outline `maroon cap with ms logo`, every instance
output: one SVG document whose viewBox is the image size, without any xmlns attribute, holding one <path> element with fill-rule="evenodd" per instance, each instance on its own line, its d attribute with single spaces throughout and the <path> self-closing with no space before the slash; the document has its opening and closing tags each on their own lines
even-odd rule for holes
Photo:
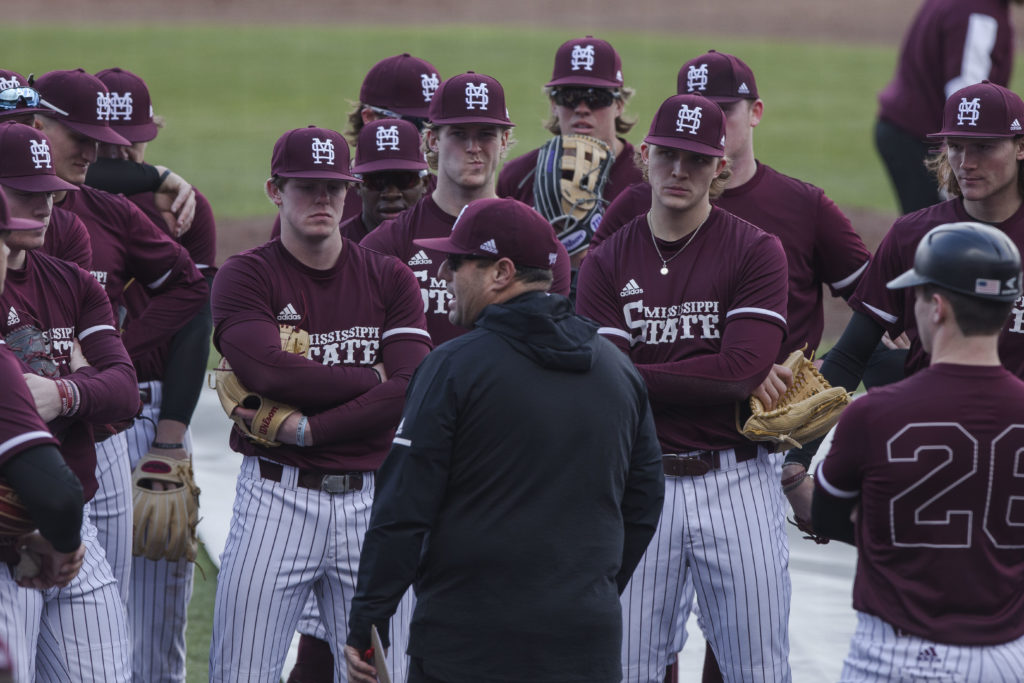
<svg viewBox="0 0 1024 683">
<path fill-rule="evenodd" d="M 725 117 L 720 107 L 710 99 L 697 95 L 675 95 L 665 100 L 659 108 L 653 120 L 648 134 L 644 139 L 645 143 L 680 149 L 715 157 L 722 157 L 725 153 Z"/>
<path fill-rule="evenodd" d="M 356 147 L 355 161 L 351 172 L 361 174 L 397 170 L 422 171 L 428 168 L 420 145 L 421 139 L 416 126 L 408 121 L 396 119 L 384 119 L 371 122 L 360 130 Z"/>
<path fill-rule="evenodd" d="M 429 104 L 440 83 L 437 69 L 428 62 L 405 53 L 382 60 L 373 66 L 364 78 L 360 91 L 360 100 L 363 104 L 384 109 L 401 115 L 422 118 L 427 118 Z"/>
<path fill-rule="evenodd" d="M 974 137 L 985 138 L 1014 137 L 1024 134 L 1024 101 L 1013 91 L 988 81 L 983 81 L 958 90 L 947 99 L 943 113 L 943 123 L 941 131 L 926 136 L 931 139 L 947 137 Z"/>
<path fill-rule="evenodd" d="M 24 192 L 53 192 L 80 189 L 76 185 L 66 182 L 57 176 L 53 165 L 49 141 L 42 132 L 30 126 L 10 121 L 0 123 L 0 184 Z"/>
<path fill-rule="evenodd" d="M 338 132 L 328 129 L 310 126 L 285 132 L 275 144 L 272 156 L 271 175 L 287 178 L 306 178 L 340 180 L 352 182 L 360 182 L 358 178 L 352 175 L 349 168 L 350 156 L 348 145 L 345 140 Z"/>
<path fill-rule="evenodd" d="M 707 53 L 683 64 L 677 76 L 677 94 L 699 94 L 721 103 L 730 103 L 745 99 L 758 99 L 758 94 L 753 72 L 747 64 L 735 56 L 711 50 Z"/>
<path fill-rule="evenodd" d="M 429 112 L 429 120 L 436 125 L 477 123 L 513 127 L 505 103 L 504 91 L 499 82 L 492 77 L 470 71 L 445 80 L 431 101 Z"/>
<path fill-rule="evenodd" d="M 108 89 L 101 80 L 81 69 L 76 70 L 54 71 L 45 74 L 35 81 L 35 87 L 51 109 L 47 114 L 80 134 L 97 141 L 110 144 L 129 146 L 131 142 L 110 128 L 111 109 Z"/>
<path fill-rule="evenodd" d="M 117 68 L 110 68 L 99 72 L 95 75 L 108 87 L 110 103 L 110 125 L 119 133 L 132 142 L 144 142 L 152 140 L 157 136 L 158 128 L 153 121 L 153 110 L 149 91 L 143 79 L 128 71 Z"/>
<path fill-rule="evenodd" d="M 612 88 L 622 87 L 623 83 L 621 57 L 608 41 L 587 37 L 568 41 L 559 47 L 556 53 L 552 77 L 545 87 L 574 86 Z"/>
</svg>

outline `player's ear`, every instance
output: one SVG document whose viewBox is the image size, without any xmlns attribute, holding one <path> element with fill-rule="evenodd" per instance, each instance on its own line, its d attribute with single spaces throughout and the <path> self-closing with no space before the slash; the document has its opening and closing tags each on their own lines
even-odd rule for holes
<svg viewBox="0 0 1024 683">
<path fill-rule="evenodd" d="M 650 147 L 647 142 L 642 142 L 640 146 L 640 155 L 641 159 L 645 164 L 649 163 Z"/>
<path fill-rule="evenodd" d="M 360 111 L 361 118 L 364 125 L 371 123 L 379 118 L 375 112 L 367 106 L 363 105 Z"/>
<path fill-rule="evenodd" d="M 275 182 L 273 178 L 267 178 L 265 185 L 265 193 L 274 205 L 280 207 L 283 202 L 281 195 L 281 190 Z"/>
<path fill-rule="evenodd" d="M 1016 159 L 1020 161 L 1024 160 L 1024 136 L 1016 136 L 1014 139 L 1015 147 L 1015 151 Z"/>
<path fill-rule="evenodd" d="M 424 132 L 424 138 L 427 148 L 434 153 L 438 153 L 438 133 L 437 129 L 431 128 L 427 128 Z"/>
<path fill-rule="evenodd" d="M 716 170 L 714 174 L 716 178 L 724 171 L 728 164 L 728 159 L 723 156 L 718 159 L 716 166 Z"/>
<path fill-rule="evenodd" d="M 760 122 L 763 115 L 763 101 L 760 99 L 756 99 L 750 107 L 750 123 L 751 127 L 756 127 Z"/>
<path fill-rule="evenodd" d="M 515 281 L 516 271 L 515 265 L 511 259 L 503 257 L 496 262 L 492 270 L 492 276 L 494 284 L 497 289 L 505 289 Z"/>
</svg>

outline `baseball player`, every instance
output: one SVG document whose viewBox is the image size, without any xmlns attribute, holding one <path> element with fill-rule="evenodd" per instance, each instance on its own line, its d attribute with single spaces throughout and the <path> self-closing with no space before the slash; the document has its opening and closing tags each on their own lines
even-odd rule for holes
<svg viewBox="0 0 1024 683">
<path fill-rule="evenodd" d="M 0 340 L 0 374 L 5 390 L 0 399 L 0 482 L 17 496 L 18 502 L 38 530 L 21 536 L 0 536 L 0 592 L 6 598 L 17 591 L 13 583 L 36 588 L 64 587 L 78 574 L 84 557 L 81 535 L 83 498 L 81 483 L 64 461 L 58 449 L 59 443 L 52 435 L 37 412 L 34 400 L 22 376 L 24 370 L 16 356 Z M 6 643 L 8 639 L 21 647 L 22 666 L 29 670 L 34 659 L 23 630 L 12 629 L 13 601 L 4 602 L 0 611 L 0 681 L 13 682 L 14 668 Z M 4 193 L 0 190 L 0 294 L 2 294 L 7 270 L 7 237 L 13 231 L 39 231 L 43 226 L 43 221 L 11 218 Z M 18 568 L 31 545 L 33 559 L 40 562 L 40 573 L 33 577 Z M 11 500 L 5 496 L 3 503 L 4 524 L 11 511 Z"/>
<path fill-rule="evenodd" d="M 550 100 L 551 116 L 545 127 L 554 135 L 582 135 L 596 138 L 607 145 L 614 158 L 603 194 L 605 200 L 610 201 L 629 186 L 641 180 L 640 173 L 634 162 L 635 151 L 631 143 L 619 136 L 629 133 L 635 122 L 623 116 L 626 104 L 633 93 L 633 89 L 624 86 L 621 57 L 608 41 L 588 37 L 566 41 L 556 52 L 551 80 L 544 87 Z M 535 206 L 535 177 L 539 150 L 534 150 L 506 163 L 499 174 L 497 189 L 498 196 L 515 198 Z M 585 254 L 587 245 L 596 225 L 585 225 L 589 233 L 585 242 L 565 244 L 573 256 L 572 266 L 577 269 Z"/>
<path fill-rule="evenodd" d="M 93 254 L 91 272 L 107 291 L 126 348 L 133 358 L 160 347 L 189 321 L 202 306 L 210 290 L 185 249 L 171 239 L 128 199 L 83 186 L 88 167 L 96 158 L 98 142 L 130 146 L 130 142 L 110 128 L 110 93 L 101 80 L 81 70 L 49 72 L 35 81 L 35 88 L 53 108 L 49 114 L 35 114 L 34 125 L 49 137 L 54 168 L 60 178 L 80 188 L 75 192 L 56 192 L 55 203 L 81 218 L 89 232 Z M 132 512 L 130 466 L 126 439 L 121 432 L 97 444 L 97 454 L 100 491 L 90 509 L 126 605 L 128 600 L 132 537 Z M 146 289 L 150 300 L 142 313 L 128 317 L 124 289 L 132 282 Z"/>
<path fill-rule="evenodd" d="M 362 180 L 354 189 L 362 197 L 360 214 L 343 221 L 340 226 L 341 236 L 358 243 L 384 220 L 391 220 L 420 200 L 427 189 L 429 172 L 420 147 L 421 140 L 417 129 L 411 122 L 393 119 L 372 121 L 361 128 L 352 171 L 354 176 Z M 333 678 L 333 655 L 315 600 L 311 597 L 307 602 L 297 629 L 301 635 L 296 662 L 287 683 L 314 683 L 318 681 L 330 682 Z"/>
<path fill-rule="evenodd" d="M 444 81 L 432 100 L 424 135 L 427 162 L 437 173 L 437 187 L 432 193 L 394 220 L 383 223 L 363 240 L 361 245 L 384 254 L 396 256 L 412 270 L 420 284 L 423 305 L 432 339 L 437 345 L 465 332 L 448 320 L 448 306 L 451 296 L 440 270 L 445 255 L 415 245 L 412 240 L 447 236 L 464 206 L 475 199 L 495 198 L 494 176 L 498 165 L 507 149 L 511 129 L 514 125 L 509 119 L 502 87 L 498 81 L 486 75 L 468 72 Z M 571 275 L 568 255 L 562 247 L 554 267 L 554 281 L 551 292 L 568 295 Z"/>
<path fill-rule="evenodd" d="M 188 427 L 205 379 L 212 322 L 208 301 L 173 337 L 154 349 L 132 356 L 144 405 L 138 419 L 124 434 L 133 471 L 146 453 L 186 460 L 191 459 L 191 437 Z M 133 680 L 148 683 L 184 681 L 186 660 L 185 637 L 188 605 L 192 591 L 194 564 L 185 558 L 152 560 L 140 555 L 140 549 L 136 547 L 130 574 L 129 622 L 133 633 Z M 110 127 L 132 143 L 130 147 L 102 144 L 98 153 L 118 159 L 124 157 L 136 164 L 143 163 L 148 142 L 155 138 L 163 122 L 153 115 L 149 91 L 144 81 L 133 73 L 116 68 L 102 71 L 96 75 L 110 90 L 111 104 Z M 208 283 L 213 282 L 216 232 L 212 210 L 206 198 L 195 190 L 196 213 L 189 227 L 178 239 Z M 155 192 L 144 192 L 128 196 L 155 224 L 171 234 L 176 231 L 176 221 L 165 221 Z M 133 285 L 124 290 L 123 298 L 129 319 L 143 314 L 151 299 L 143 287 Z"/>
<path fill-rule="evenodd" d="M 858 622 L 840 678 L 844 681 L 1019 681 L 1024 670 L 1024 548 L 1019 502 L 1024 496 L 1020 467 L 1024 430 L 1019 406 L 1024 399 L 1024 383 L 1000 363 L 999 349 L 1007 317 L 1022 293 L 1021 259 L 1016 244 L 999 228 L 972 222 L 942 224 L 927 232 L 917 246 L 912 268 L 887 284 L 889 289 L 913 291 L 918 336 L 932 363 L 904 381 L 872 390 L 848 407 L 840 419 L 829 454 L 818 467 L 813 506 L 814 527 L 859 548 L 852 598 Z"/>
<path fill-rule="evenodd" d="M 90 513 L 98 487 L 93 425 L 129 419 L 138 409 L 138 392 L 134 369 L 115 326 L 109 301 L 97 279 L 76 265 L 42 253 L 43 230 L 21 231 L 8 237 L 9 269 L 5 290 L 0 297 L 0 334 L 27 366 L 25 377 L 38 411 L 60 442 L 63 458 L 81 482 L 88 506 L 80 529 L 86 552 L 83 568 L 66 588 L 41 591 L 22 590 L 0 597 L 0 603 L 15 606 L 4 628 L 19 631 L 16 659 L 27 664 L 25 680 L 56 681 L 130 681 L 130 647 L 124 603 Z M 56 176 L 51 143 L 39 130 L 17 123 L 0 123 L 0 178 L 14 214 L 47 223 L 55 191 L 71 194 L 80 190 Z"/>
<path fill-rule="evenodd" d="M 278 436 L 283 445 L 272 449 L 247 440 L 237 425 L 231 435 L 231 448 L 244 455 L 229 535 L 219 572 L 210 665 L 211 681 L 278 681 L 289 645 L 307 597 L 314 593 L 335 656 L 335 680 L 346 680 L 340 649 L 345 640 L 347 611 L 354 590 L 361 538 L 367 526 L 374 488 L 374 478 L 400 416 L 405 388 L 413 371 L 431 347 L 415 277 L 398 261 L 369 251 L 342 237 L 338 227 L 347 186 L 359 180 L 350 174 L 348 145 L 338 132 L 312 126 L 286 132 L 275 145 L 266 192 L 280 210 L 282 237 L 227 260 L 216 275 L 212 296 L 216 345 L 240 381 L 254 392 L 299 408 L 284 421 Z M 309 334 L 308 358 L 281 350 L 279 325 L 292 326 Z M 393 633 L 392 665 L 403 667 L 406 618 Z M 235 416 L 251 422 L 256 412 L 236 407 Z"/>
<path fill-rule="evenodd" d="M 735 402 L 746 399 L 768 373 L 779 354 L 786 331 L 787 261 L 779 239 L 711 204 L 710 195 L 722 192 L 725 170 L 726 117 L 716 103 L 699 95 L 676 95 L 660 105 L 640 152 L 652 190 L 652 207 L 590 253 L 579 273 L 577 310 L 600 323 L 602 332 L 632 358 L 646 382 L 664 457 L 666 497 L 659 528 L 623 596 L 623 676 L 626 681 L 660 682 L 682 644 L 692 596 L 686 581 L 694 584 L 704 629 L 727 680 L 789 681 L 787 637 L 790 593 L 787 544 L 780 479 L 782 458 L 736 433 Z"/>
<path fill-rule="evenodd" d="M 942 198 L 925 163 L 936 151 L 926 137 L 941 124 L 943 105 L 947 98 L 962 87 L 987 80 L 1007 87 L 1013 64 L 1014 32 L 1009 9 L 1010 0 L 924 0 L 904 38 L 893 78 L 879 96 L 879 109 L 874 131 L 875 144 L 893 184 L 902 213 L 906 214 L 939 202 Z M 1011 0 L 1018 5 L 1024 0 Z"/>
</svg>

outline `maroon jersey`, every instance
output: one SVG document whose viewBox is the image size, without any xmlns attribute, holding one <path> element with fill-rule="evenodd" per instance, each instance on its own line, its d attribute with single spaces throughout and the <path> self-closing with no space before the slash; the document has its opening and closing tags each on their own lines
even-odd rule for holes
<svg viewBox="0 0 1024 683">
<path fill-rule="evenodd" d="M 848 219 L 820 188 L 780 173 L 766 165 L 758 163 L 755 175 L 743 185 L 728 189 L 715 201 L 715 205 L 780 238 L 787 257 L 789 286 L 787 306 L 789 334 L 780 354 L 779 363 L 792 351 L 807 345 L 812 351 L 820 344 L 824 323 L 822 284 L 828 286 L 832 295 L 849 297 L 867 266 L 870 254 Z M 591 246 L 597 245 L 625 223 L 651 208 L 651 188 L 646 182 L 631 187 L 614 201 L 607 211 Z"/>
<path fill-rule="evenodd" d="M 343 220 L 339 227 L 342 236 L 359 244 L 370 232 L 366 227 L 362 219 L 361 212 L 345 220 Z"/>
<path fill-rule="evenodd" d="M 55 206 L 52 212 L 50 220 L 44 239 L 43 252 L 60 259 L 74 263 L 88 271 L 92 269 L 92 253 L 90 237 L 87 228 L 80 218 L 71 212 Z"/>
<path fill-rule="evenodd" d="M 700 374 L 703 360 L 720 352 L 727 326 L 746 319 L 786 328 L 786 259 L 778 239 L 715 206 L 700 231 L 682 253 L 670 261 L 668 275 L 660 274 L 662 266 L 645 215 L 636 218 L 600 247 L 591 251 L 580 269 L 577 291 L 577 312 L 600 323 L 599 331 L 627 353 L 645 378 L 661 444 L 666 453 L 729 448 L 746 442 L 735 427 L 735 402 L 715 402 L 696 395 L 683 396 L 662 387 L 659 373 Z M 672 244 L 659 241 L 660 252 L 668 259 L 688 238 Z M 757 383 L 766 375 L 778 351 L 777 344 L 770 352 Z"/>
<path fill-rule="evenodd" d="M 384 459 L 401 414 L 405 388 L 414 368 L 431 347 L 415 277 L 398 260 L 376 254 L 346 239 L 336 266 L 326 270 L 314 270 L 298 262 L 277 239 L 228 259 L 215 277 L 211 302 L 215 326 L 214 342 L 245 386 L 254 391 L 300 408 L 309 419 L 315 445 L 303 448 L 285 445 L 266 449 L 245 440 L 235 428 L 231 435 L 231 447 L 240 453 L 272 459 L 285 464 L 338 472 L 375 470 Z M 279 324 L 294 325 L 310 334 L 310 347 L 305 358 L 280 350 Z M 371 366 L 383 360 L 390 380 L 381 384 Z M 411 346 L 413 355 L 391 366 L 389 352 L 408 355 Z"/>
<path fill-rule="evenodd" d="M 215 270 L 216 242 L 216 226 L 211 206 L 205 197 L 196 189 L 196 213 L 191 227 L 178 241 L 186 250 L 199 271 L 206 277 L 211 277 Z M 170 341 L 167 337 L 156 347 L 140 353 L 133 354 L 132 359 L 140 382 L 164 379 Z M 152 299 L 147 289 L 136 282 L 124 290 L 123 299 L 129 321 L 144 314 Z M 170 236 L 167 225 L 156 206 L 153 193 L 139 193 L 128 198 L 141 209 L 152 222 Z"/>
<path fill-rule="evenodd" d="M 909 633 L 938 642 L 965 645 L 1003 644 L 1024 634 L 1024 499 L 1024 484 L 1018 455 L 1024 448 L 1024 422 L 1019 406 L 1024 405 L 1024 383 L 1003 368 L 937 364 L 903 381 L 869 391 L 843 411 L 829 454 L 817 470 L 818 494 L 850 500 L 860 495 L 860 515 L 855 531 L 859 555 L 852 602 L 857 610 L 870 613 Z"/>
<path fill-rule="evenodd" d="M 24 370 L 18 360 L 7 348 L 0 338 L 0 385 L 4 388 L 0 396 L 0 457 L 0 465 L 15 455 L 28 449 L 45 444 L 58 445 L 57 441 L 46 427 L 36 410 L 34 400 L 23 378 Z"/>
<path fill-rule="evenodd" d="M 976 220 L 966 213 L 961 199 L 954 199 L 918 211 L 899 218 L 883 239 L 849 303 L 853 310 L 863 313 L 877 321 L 894 338 L 904 331 L 912 343 L 905 365 L 907 375 L 928 366 L 928 358 L 920 343 L 914 315 L 914 289 L 888 290 L 885 284 L 912 267 L 917 244 L 930 229 L 944 223 Z M 1024 377 L 1024 334 L 1024 297 L 1017 300 L 999 341 L 999 356 L 1004 366 L 1019 377 Z M 1007 234 L 1019 249 L 1024 249 L 1024 204 L 1015 214 L 1004 222 L 995 226 Z"/>
<path fill-rule="evenodd" d="M 102 288 L 91 275 L 76 265 L 36 251 L 28 251 L 24 270 L 8 270 L 6 287 L 0 298 L 0 335 L 6 336 L 20 327 L 31 325 L 43 332 L 44 339 L 61 375 L 75 382 L 81 394 L 81 408 L 73 418 L 58 417 L 48 425 L 61 442 L 61 451 L 70 468 L 81 480 L 88 500 L 96 490 L 95 463 L 91 425 L 131 419 L 137 411 L 139 404 L 136 376 L 128 355 L 114 326 L 109 302 Z M 90 366 L 72 373 L 68 361 L 74 338 L 78 338 Z"/>
<path fill-rule="evenodd" d="M 155 347 L 179 330 L 200 308 L 208 293 L 207 285 L 184 249 L 173 241 L 151 221 L 133 203 L 121 196 L 82 186 L 78 191 L 68 192 L 61 206 L 79 216 L 89 231 L 93 254 L 93 263 L 91 271 L 106 291 L 118 322 L 126 310 L 123 295 L 124 287 L 133 279 L 148 289 L 153 300 L 142 314 L 123 325 L 124 345 L 132 355 Z"/>
<path fill-rule="evenodd" d="M 1010 19 L 1007 0 L 925 0 L 904 38 L 894 78 L 879 95 L 879 117 L 924 140 L 926 135 L 941 130 L 943 106 L 947 98 L 962 87 L 985 80 L 1008 87 L 1013 61 L 1014 30 Z"/>
<path fill-rule="evenodd" d="M 426 314 L 428 328 L 435 346 L 465 333 L 466 329 L 453 325 L 448 319 L 448 301 L 452 298 L 447 289 L 447 284 L 438 272 L 446 256 L 444 253 L 415 246 L 412 240 L 445 237 L 450 234 L 456 218 L 443 211 L 430 196 L 426 196 L 415 205 L 393 220 L 384 222 L 368 235 L 360 244 L 364 247 L 380 253 L 395 256 L 409 267 L 420 283 L 423 308 Z M 571 272 L 568 254 L 559 242 L 558 259 L 554 267 L 554 279 L 550 291 L 567 296 L 570 288 Z"/>
<path fill-rule="evenodd" d="M 499 175 L 496 191 L 499 197 L 511 197 L 534 207 L 534 176 L 539 150 L 534 150 L 505 163 Z M 604 199 L 610 201 L 632 184 L 642 181 L 642 174 L 634 162 L 634 148 L 632 144 L 620 138 L 624 145 L 623 150 L 613 161 L 603 195 Z"/>
</svg>

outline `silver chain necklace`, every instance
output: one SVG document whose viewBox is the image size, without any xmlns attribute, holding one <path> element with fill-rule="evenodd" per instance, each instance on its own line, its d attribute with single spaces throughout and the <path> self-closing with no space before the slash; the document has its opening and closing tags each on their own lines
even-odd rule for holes
<svg viewBox="0 0 1024 683">
<path fill-rule="evenodd" d="M 682 253 L 688 247 L 707 220 L 710 215 L 710 209 L 706 216 L 692 233 L 686 242 L 677 252 L 667 259 L 665 259 L 657 244 L 656 238 L 653 227 L 653 209 L 647 213 L 647 220 L 652 239 L 652 243 L 660 260 L 661 260 L 663 265 L 659 272 L 663 276 L 669 273 L 668 263 Z"/>
</svg>

